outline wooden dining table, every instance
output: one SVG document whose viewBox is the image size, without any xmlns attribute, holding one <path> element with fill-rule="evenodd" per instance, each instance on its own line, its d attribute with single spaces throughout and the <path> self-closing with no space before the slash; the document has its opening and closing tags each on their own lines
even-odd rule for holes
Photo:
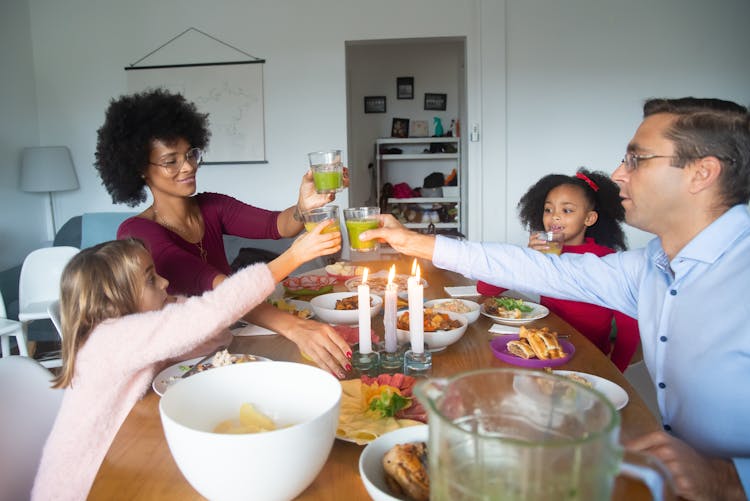
<svg viewBox="0 0 750 501">
<path fill-rule="evenodd" d="M 93 500 L 175 500 L 184 501 L 204 499 L 184 478 L 171 455 L 163 432 L 158 409 L 160 397 L 151 390 L 136 404 L 119 430 L 100 468 L 89 496 Z M 555 314 L 531 322 L 532 327 L 547 327 L 561 334 L 569 334 L 569 340 L 575 347 L 575 353 L 569 361 L 559 368 L 595 374 L 620 385 L 628 393 L 629 401 L 620 412 L 622 441 L 659 429 L 658 422 L 639 395 L 607 357 L 577 331 Z M 359 475 L 358 462 L 363 446 L 336 439 L 325 465 L 315 480 L 297 499 L 304 500 L 365 500 L 369 498 Z M 432 375 L 443 377 L 474 369 L 512 367 L 494 356 L 489 344 L 494 335 L 488 331 L 494 322 L 485 316 L 480 316 L 479 320 L 469 325 L 461 339 L 441 352 L 433 353 Z M 280 335 L 235 337 L 230 347 L 231 353 L 248 353 L 278 360 L 306 363 L 295 344 Z M 428 284 L 424 291 L 425 300 L 447 297 L 443 286 L 470 285 L 475 283 L 458 274 L 438 269 L 428 263 L 421 263 L 423 274 Z M 646 500 L 652 498 L 644 485 L 624 477 L 617 477 L 612 500 Z M 392 262 L 379 261 L 366 263 L 372 272 L 388 268 Z M 411 262 L 396 260 L 398 273 L 408 274 Z M 382 336 L 383 328 L 382 315 L 373 319 L 373 328 Z M 336 289 L 345 290 L 343 284 L 337 284 Z"/>
</svg>

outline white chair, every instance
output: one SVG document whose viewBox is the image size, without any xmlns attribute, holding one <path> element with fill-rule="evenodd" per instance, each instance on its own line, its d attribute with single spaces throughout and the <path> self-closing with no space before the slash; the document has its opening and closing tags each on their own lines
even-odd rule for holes
<svg viewBox="0 0 750 501">
<path fill-rule="evenodd" d="M 61 324 L 60 309 L 60 304 L 58 299 L 48 305 L 47 312 L 62 341 L 63 338 L 63 333 Z"/>
<path fill-rule="evenodd" d="M 12 356 L 0 358 L 0 424 L 0 479 L 0 500 L 4 501 L 25 499 L 29 499 L 31 490 L 45 442 L 51 430 L 65 391 L 51 388 L 51 373 L 36 361 L 26 357 Z"/>
<path fill-rule="evenodd" d="M 59 246 L 38 249 L 30 253 L 25 259 L 22 266 L 19 285 L 19 319 L 23 328 L 24 344 L 28 338 L 28 326 L 32 321 L 42 319 L 49 319 L 48 306 L 54 301 L 59 299 L 60 287 L 60 279 L 64 268 L 71 258 L 80 251 L 76 247 Z M 47 367 L 57 367 L 61 366 L 60 358 L 40 362 Z"/>
<path fill-rule="evenodd" d="M 22 325 L 19 321 L 8 319 L 3 297 L 0 291 L 0 355 L 3 357 L 10 356 L 10 344 L 9 339 L 11 336 L 15 337 L 18 346 L 19 354 L 28 357 L 28 353 L 23 330 Z"/>
</svg>

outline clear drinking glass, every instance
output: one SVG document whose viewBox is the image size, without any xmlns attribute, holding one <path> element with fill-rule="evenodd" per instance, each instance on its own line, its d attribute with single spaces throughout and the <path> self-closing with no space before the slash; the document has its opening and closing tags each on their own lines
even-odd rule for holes
<svg viewBox="0 0 750 501">
<path fill-rule="evenodd" d="M 315 188 L 318 193 L 333 193 L 343 190 L 343 167 L 340 150 L 323 151 L 313 152 L 308 154 L 310 164 L 313 174 Z"/>
<path fill-rule="evenodd" d="M 311 209 L 301 213 L 304 223 L 305 229 L 309 232 L 311 231 L 320 223 L 327 220 L 333 220 L 334 222 L 323 230 L 323 233 L 337 232 L 340 231 L 339 210 L 339 206 L 335 205 L 327 205 L 327 206 Z"/>
<path fill-rule="evenodd" d="M 537 371 L 504 368 L 466 372 L 451 378 L 431 379 L 417 385 L 413 392 L 428 411 L 430 499 L 434 501 L 488 500 L 493 499 L 520 501 L 564 500 L 595 501 L 610 499 L 615 477 L 619 473 L 640 478 L 652 491 L 653 500 L 671 496 L 669 474 L 649 456 L 629 452 L 625 454 L 619 443 L 620 415 L 605 397 L 588 387 L 561 376 Z"/>
<path fill-rule="evenodd" d="M 540 251 L 544 253 L 549 253 L 559 255 L 561 254 L 565 239 L 564 233 L 558 232 L 553 232 L 549 231 L 547 232 L 537 232 L 536 235 L 538 239 L 546 241 L 549 248 L 545 250 Z"/>
<path fill-rule="evenodd" d="M 380 213 L 380 207 L 359 207 L 357 208 L 350 208 L 344 209 L 344 217 L 351 251 L 360 252 L 373 252 L 378 250 L 379 246 L 377 240 L 361 241 L 358 237 L 363 232 L 372 229 L 376 229 L 380 226 L 377 217 Z"/>
</svg>

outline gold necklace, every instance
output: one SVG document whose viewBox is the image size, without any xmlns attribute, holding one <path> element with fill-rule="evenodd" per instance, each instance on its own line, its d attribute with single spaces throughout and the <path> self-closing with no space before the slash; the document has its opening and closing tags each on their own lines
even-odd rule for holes
<svg viewBox="0 0 750 501">
<path fill-rule="evenodd" d="M 192 243 L 184 237 L 185 233 L 177 228 L 173 226 L 166 221 L 158 213 L 157 209 L 152 205 L 152 209 L 154 213 L 154 221 L 159 224 L 173 232 L 179 236 L 188 243 Z M 193 243 L 198 249 L 200 258 L 203 262 L 207 262 L 207 252 L 203 246 L 201 237 L 197 242 Z"/>
</svg>

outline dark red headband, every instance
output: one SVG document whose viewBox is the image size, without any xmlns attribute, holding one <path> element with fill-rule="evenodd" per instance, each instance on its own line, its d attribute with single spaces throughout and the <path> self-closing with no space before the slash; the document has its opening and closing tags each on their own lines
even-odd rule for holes
<svg viewBox="0 0 750 501">
<path fill-rule="evenodd" d="M 576 177 L 582 180 L 588 184 L 595 192 L 598 192 L 599 188 L 599 186 L 587 176 L 581 172 L 577 172 Z"/>
</svg>

